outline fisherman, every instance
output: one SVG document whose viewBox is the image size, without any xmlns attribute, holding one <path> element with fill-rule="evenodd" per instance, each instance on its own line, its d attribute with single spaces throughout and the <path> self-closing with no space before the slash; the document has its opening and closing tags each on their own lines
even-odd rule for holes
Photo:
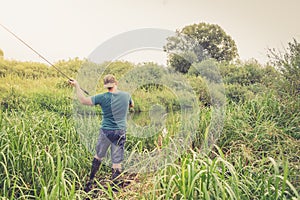
<svg viewBox="0 0 300 200">
<path fill-rule="evenodd" d="M 69 82 L 71 85 L 75 87 L 77 97 L 81 104 L 91 106 L 96 105 L 100 105 L 102 109 L 103 115 L 102 122 L 99 135 L 98 140 L 96 147 L 96 153 L 93 159 L 92 164 L 89 180 L 84 190 L 87 192 L 91 190 L 94 178 L 110 145 L 111 147 L 112 171 L 111 179 L 115 185 L 119 183 L 118 177 L 121 173 L 121 163 L 124 158 L 124 146 L 126 139 L 126 120 L 129 107 L 133 107 L 134 103 L 129 93 L 122 91 L 118 90 L 117 87 L 118 83 L 114 75 L 109 74 L 104 77 L 104 87 L 108 89 L 108 92 L 89 97 L 85 96 L 79 84 L 76 80 L 71 79 Z"/>
</svg>

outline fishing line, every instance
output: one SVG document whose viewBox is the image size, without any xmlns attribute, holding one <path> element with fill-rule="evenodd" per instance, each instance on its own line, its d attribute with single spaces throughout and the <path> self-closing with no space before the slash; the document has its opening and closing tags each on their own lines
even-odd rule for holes
<svg viewBox="0 0 300 200">
<path fill-rule="evenodd" d="M 0 26 L 3 28 L 17 39 L 31 50 L 41 58 L 45 61 L 51 66 L 58 72 L 62 75 L 69 80 L 74 80 L 69 77 L 69 76 L 62 72 L 62 71 L 49 61 L 43 56 L 38 52 L 35 50 L 29 45 L 19 37 L 11 31 L 6 27 L 0 23 Z M 90 94 L 85 90 L 81 88 L 80 88 L 82 91 L 88 95 Z"/>
</svg>

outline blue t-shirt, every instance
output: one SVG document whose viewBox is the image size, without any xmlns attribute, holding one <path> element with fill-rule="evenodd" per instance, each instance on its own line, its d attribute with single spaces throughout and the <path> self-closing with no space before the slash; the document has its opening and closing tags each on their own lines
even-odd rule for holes
<svg viewBox="0 0 300 200">
<path fill-rule="evenodd" d="M 129 93 L 121 91 L 118 91 L 114 93 L 108 92 L 96 95 L 92 97 L 92 101 L 94 105 L 100 105 L 103 113 L 101 129 L 114 130 L 126 130 L 126 121 L 129 105 L 130 103 L 131 105 L 131 97 Z"/>
</svg>

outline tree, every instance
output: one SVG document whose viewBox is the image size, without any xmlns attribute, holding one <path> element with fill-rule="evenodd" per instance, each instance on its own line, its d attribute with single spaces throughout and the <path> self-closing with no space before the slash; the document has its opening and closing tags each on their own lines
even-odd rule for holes
<svg viewBox="0 0 300 200">
<path fill-rule="evenodd" d="M 299 94 L 300 92 L 300 43 L 298 43 L 296 39 L 293 39 L 293 42 L 289 42 L 287 48 L 284 53 L 274 49 L 269 49 L 269 53 L 268 56 L 271 60 L 271 61 L 277 68 L 282 74 L 284 78 L 287 82 L 286 88 L 292 93 L 295 94 Z"/>
<path fill-rule="evenodd" d="M 231 61 L 238 56 L 237 49 L 236 45 L 233 39 L 228 35 L 225 32 L 220 26 L 214 24 L 201 23 L 195 24 L 184 27 L 182 30 L 177 30 L 175 36 L 167 37 L 167 43 L 164 47 L 164 49 L 168 54 L 168 64 L 176 70 L 183 73 L 186 73 L 191 65 L 195 62 L 200 62 L 207 58 L 213 58 L 219 61 Z"/>
</svg>

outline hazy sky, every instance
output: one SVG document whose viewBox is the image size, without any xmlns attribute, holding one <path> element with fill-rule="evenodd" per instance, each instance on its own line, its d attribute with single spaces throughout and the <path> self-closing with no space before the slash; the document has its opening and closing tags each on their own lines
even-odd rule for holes
<svg viewBox="0 0 300 200">
<path fill-rule="evenodd" d="M 300 0 L 181 0 L 64 0 L 0 0 L 0 23 L 6 26 L 52 62 L 76 57 L 85 58 L 97 47 L 114 36 L 136 29 L 145 28 L 159 28 L 173 31 L 195 23 L 205 22 L 220 25 L 236 42 L 241 60 L 253 58 L 264 64 L 267 60 L 266 55 L 268 47 L 281 48 L 294 38 L 300 41 L 300 26 L 298 21 L 300 17 L 299 9 L 300 5 Z M 0 47 L 4 52 L 5 58 L 12 59 L 43 62 L 40 58 L 0 27 Z M 162 51 L 152 52 L 140 51 L 123 58 L 138 62 L 152 60 L 157 62 L 165 63 Z"/>
</svg>

